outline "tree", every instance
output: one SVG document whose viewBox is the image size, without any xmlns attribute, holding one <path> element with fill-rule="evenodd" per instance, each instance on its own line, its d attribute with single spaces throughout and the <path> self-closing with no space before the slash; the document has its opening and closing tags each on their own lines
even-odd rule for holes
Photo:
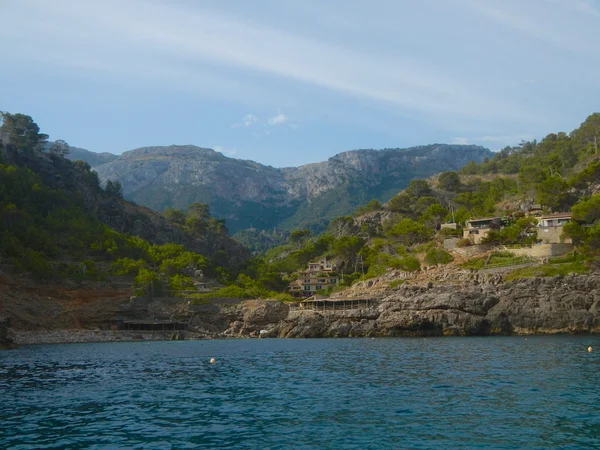
<svg viewBox="0 0 600 450">
<path fill-rule="evenodd" d="M 439 183 L 441 188 L 452 192 L 456 192 L 460 189 L 461 185 L 460 177 L 457 172 L 451 171 L 442 173 L 439 177 Z"/>
<path fill-rule="evenodd" d="M 573 220 L 584 222 L 590 224 L 600 219 L 600 194 L 596 194 L 586 200 L 581 201 L 572 207 L 571 211 L 573 216 Z"/>
<path fill-rule="evenodd" d="M 2 123 L 0 127 L 0 134 L 8 138 L 8 147 L 27 152 L 35 152 L 40 151 L 48 139 L 48 135 L 40 133 L 40 129 L 30 116 L 22 114 L 12 114 L 5 112 L 0 112 Z"/>
<path fill-rule="evenodd" d="M 392 227 L 387 233 L 387 235 L 396 238 L 405 245 L 410 245 L 426 241 L 432 234 L 432 230 L 425 227 L 425 225 L 408 218 L 404 218 Z"/>
<path fill-rule="evenodd" d="M 372 212 L 381 210 L 382 206 L 380 202 L 378 200 L 374 199 L 370 201 L 365 205 L 365 206 L 357 208 L 355 212 L 354 211 L 354 215 L 358 216 Z"/>
<path fill-rule="evenodd" d="M 365 242 L 362 238 L 355 236 L 350 237 L 346 236 L 342 236 L 334 242 L 333 246 L 333 250 L 338 256 L 347 261 L 351 264 L 356 261 L 356 257 L 361 248 L 364 246 Z"/>
<path fill-rule="evenodd" d="M 63 140 L 56 140 L 52 145 L 49 150 L 50 154 L 52 154 L 59 157 L 63 157 L 63 158 L 70 153 L 70 149 L 68 144 Z"/>
<path fill-rule="evenodd" d="M 114 197 L 121 199 L 123 198 L 123 189 L 120 182 L 118 181 L 107 180 L 105 187 L 105 191 L 109 196 Z"/>
<path fill-rule="evenodd" d="M 426 196 L 430 196 L 432 192 L 427 180 L 417 179 L 411 181 L 405 191 L 408 195 L 418 197 Z"/>
<path fill-rule="evenodd" d="M 310 230 L 306 229 L 304 230 L 298 230 L 294 231 L 290 234 L 289 241 L 291 243 L 295 245 L 296 246 L 300 246 L 300 244 L 306 240 L 311 234 Z"/>
<path fill-rule="evenodd" d="M 443 222 L 445 218 L 448 214 L 448 212 L 441 204 L 437 203 L 429 206 L 426 211 L 422 214 L 421 219 L 424 223 L 432 228 L 436 228 Z"/>
<path fill-rule="evenodd" d="M 207 220 L 211 217 L 210 214 L 210 209 L 208 204 L 195 202 L 188 206 L 187 215 L 189 219 L 191 217 L 202 220 Z"/>
<path fill-rule="evenodd" d="M 404 214 L 411 214 L 412 211 L 413 199 L 410 195 L 405 192 L 401 192 L 395 196 L 388 202 L 387 206 L 388 210 L 399 213 Z"/>
<path fill-rule="evenodd" d="M 182 211 L 170 208 L 168 208 L 163 212 L 163 216 L 168 220 L 179 225 L 184 225 L 185 221 L 185 215 Z"/>
</svg>

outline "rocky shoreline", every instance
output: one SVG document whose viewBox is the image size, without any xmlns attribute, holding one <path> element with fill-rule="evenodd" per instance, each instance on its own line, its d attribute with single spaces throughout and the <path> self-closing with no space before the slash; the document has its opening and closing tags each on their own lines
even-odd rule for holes
<svg viewBox="0 0 600 450">
<path fill-rule="evenodd" d="M 109 331 L 110 315 L 103 316 L 101 323 L 96 314 L 78 316 L 79 327 L 14 327 L 0 326 L 0 337 L 18 344 L 137 341 L 142 340 L 239 338 L 324 338 L 347 337 L 444 336 L 466 336 L 600 333 L 600 274 L 560 276 L 547 278 L 528 278 L 506 283 L 500 275 L 447 277 L 439 280 L 408 280 L 405 284 L 392 288 L 389 281 L 395 279 L 394 273 L 388 276 L 358 284 L 343 293 L 345 298 L 368 299 L 370 305 L 342 310 L 330 310 L 325 307 L 305 310 L 278 301 L 256 300 L 219 304 L 193 305 L 180 299 L 124 300 L 112 304 L 112 317 L 156 318 L 185 321 L 189 329 L 173 337 L 173 332 L 146 332 Z M 65 321 L 55 320 L 59 325 Z"/>
</svg>

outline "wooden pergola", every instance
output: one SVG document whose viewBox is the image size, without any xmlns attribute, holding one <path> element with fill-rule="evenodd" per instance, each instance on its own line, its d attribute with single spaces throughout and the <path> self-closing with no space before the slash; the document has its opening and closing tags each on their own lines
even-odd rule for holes
<svg viewBox="0 0 600 450">
<path fill-rule="evenodd" d="M 307 310 L 323 311 L 327 310 L 334 311 L 338 311 L 355 309 L 368 308 L 374 304 L 374 300 L 364 299 L 335 299 L 311 297 L 303 301 L 291 304 L 289 309 L 298 311 Z"/>
</svg>

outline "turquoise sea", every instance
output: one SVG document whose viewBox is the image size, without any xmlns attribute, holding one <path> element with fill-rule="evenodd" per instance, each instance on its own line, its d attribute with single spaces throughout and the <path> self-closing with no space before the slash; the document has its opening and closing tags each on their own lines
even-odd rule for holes
<svg viewBox="0 0 600 450">
<path fill-rule="evenodd" d="M 277 449 L 515 449 L 567 449 L 600 448 L 600 336 L 550 337 L 431 338 L 287 340 L 242 340 L 120 343 L 30 346 L 0 353 L 0 449 L 95 448 L 184 449 L 188 448 Z M 586 352 L 590 343 L 595 351 Z"/>
</svg>

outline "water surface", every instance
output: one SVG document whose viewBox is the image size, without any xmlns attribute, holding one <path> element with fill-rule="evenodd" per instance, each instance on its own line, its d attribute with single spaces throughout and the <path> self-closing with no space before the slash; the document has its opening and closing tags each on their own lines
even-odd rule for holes
<svg viewBox="0 0 600 450">
<path fill-rule="evenodd" d="M 289 448 L 414 449 L 445 448 L 546 449 L 600 448 L 600 337 L 404 338 L 393 339 L 247 340 L 118 343 L 32 346 L 0 353 L 0 448 L 34 449 L 47 448 L 122 448 L 167 449 L 204 448 L 279 449 Z M 213 366 L 207 363 L 212 356 L 218 360 Z M 589 354 L 586 349 L 591 343 L 596 350 Z"/>
</svg>

